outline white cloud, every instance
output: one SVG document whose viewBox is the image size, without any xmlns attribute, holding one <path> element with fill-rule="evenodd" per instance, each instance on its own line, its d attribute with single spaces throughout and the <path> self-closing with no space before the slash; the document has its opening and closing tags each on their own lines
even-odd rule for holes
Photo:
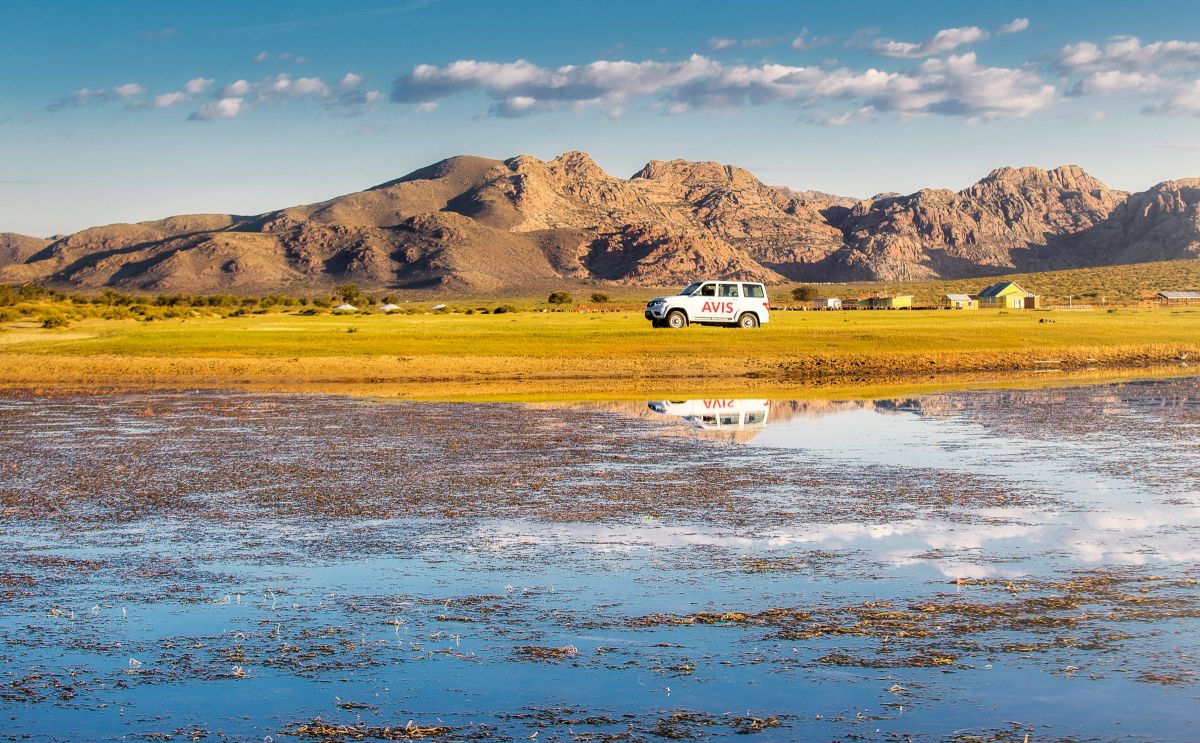
<svg viewBox="0 0 1200 743">
<path fill-rule="evenodd" d="M 835 37 L 829 36 L 812 36 L 806 27 L 790 41 L 791 48 L 798 50 L 808 50 L 815 49 L 833 42 Z"/>
<path fill-rule="evenodd" d="M 1019 33 L 1029 29 L 1030 23 L 1028 18 L 1020 17 L 1002 26 L 996 31 L 997 35 L 1006 35 Z"/>
<path fill-rule="evenodd" d="M 151 104 L 152 108 L 168 108 L 188 100 L 188 96 L 184 93 L 176 91 L 155 96 Z"/>
<path fill-rule="evenodd" d="M 270 53 L 264 50 L 259 53 L 253 58 L 256 63 L 261 63 L 266 61 L 270 57 Z"/>
<path fill-rule="evenodd" d="M 964 45 L 976 43 L 985 40 L 989 37 L 989 33 L 978 27 L 970 26 L 939 30 L 934 36 L 920 43 L 904 42 L 886 39 L 880 39 L 870 43 L 870 49 L 880 55 L 897 58 L 921 58 L 946 53 Z"/>
<path fill-rule="evenodd" d="M 226 85 L 219 90 L 218 97 L 221 98 L 245 97 L 251 93 L 252 87 L 250 83 L 242 78 L 233 83 Z"/>
<path fill-rule="evenodd" d="M 355 73 L 346 73 L 334 86 L 317 77 L 294 77 L 287 73 L 280 73 L 254 82 L 241 79 L 220 88 L 216 95 L 217 103 L 207 105 L 192 114 L 190 119 L 201 121 L 236 117 L 248 110 L 247 102 L 252 100 L 255 104 L 276 103 L 288 101 L 308 100 L 321 102 L 331 111 L 335 110 L 341 115 L 353 115 L 369 110 L 370 106 L 383 98 L 382 93 L 376 90 L 364 90 L 361 86 L 366 78 Z"/>
<path fill-rule="evenodd" d="M 1151 71 L 1160 73 L 1169 68 L 1192 67 L 1200 66 L 1200 42 L 1172 40 L 1142 44 L 1138 38 L 1133 36 L 1115 37 L 1102 48 L 1094 43 L 1085 41 L 1061 47 L 1054 61 L 1060 69 L 1069 73 L 1079 73 L 1115 69 L 1125 71 Z"/>
<path fill-rule="evenodd" d="M 1160 89 L 1167 83 L 1157 75 L 1138 72 L 1125 72 L 1118 70 L 1106 70 L 1106 71 L 1090 73 L 1081 79 L 1071 90 L 1071 95 L 1109 95 L 1131 93 L 1149 93 Z"/>
<path fill-rule="evenodd" d="M 199 95 L 209 88 L 215 81 L 210 78 L 204 78 L 200 77 L 189 80 L 184 87 L 184 92 L 190 95 Z"/>
<path fill-rule="evenodd" d="M 128 83 L 116 87 L 112 89 L 118 98 L 127 99 L 140 95 L 144 92 L 144 88 L 140 84 L 134 83 Z"/>
<path fill-rule="evenodd" d="M 973 53 L 930 60 L 904 72 L 764 64 L 756 65 L 725 65 L 698 54 L 677 62 L 601 61 L 546 69 L 524 60 L 508 63 L 462 60 L 444 66 L 418 65 L 409 75 L 396 79 L 391 96 L 394 102 L 417 104 L 433 102 L 463 92 L 482 91 L 494 100 L 493 115 L 516 116 L 563 107 L 601 106 L 612 114 L 634 98 L 652 98 L 661 101 L 663 112 L 675 114 L 699 108 L 716 108 L 787 103 L 804 106 L 850 103 L 852 111 L 891 112 L 905 117 L 929 114 L 955 115 L 981 119 L 1028 115 L 1053 103 L 1057 91 L 1032 70 L 979 66 Z M 834 123 L 844 116 L 836 111 L 819 113 Z"/>
<path fill-rule="evenodd" d="M 189 116 L 189 120 L 204 121 L 235 118 L 243 114 L 249 109 L 243 98 L 235 97 L 225 97 L 202 107 Z"/>
<path fill-rule="evenodd" d="M 709 52 L 719 52 L 733 48 L 750 49 L 761 49 L 781 43 L 784 39 L 777 37 L 757 37 L 741 39 L 714 37 L 709 40 L 708 45 Z"/>
<path fill-rule="evenodd" d="M 258 100 L 264 100 L 275 97 L 299 98 L 308 96 L 323 97 L 330 95 L 329 87 L 321 80 L 315 77 L 305 77 L 293 79 L 287 73 L 283 73 L 263 81 L 257 87 L 256 93 Z"/>
<path fill-rule="evenodd" d="M 55 111 L 70 107 L 77 107 L 96 102 L 128 102 L 142 95 L 145 91 L 144 87 L 137 83 L 127 83 L 109 88 L 81 88 L 71 95 L 54 101 L 47 106 L 47 110 Z"/>
<path fill-rule="evenodd" d="M 1200 79 L 1175 85 L 1166 97 L 1143 108 L 1143 112 L 1152 115 L 1183 115 L 1200 116 Z"/>
<path fill-rule="evenodd" d="M 1134 36 L 1119 36 L 1102 46 L 1086 41 L 1063 46 L 1053 58 L 1052 65 L 1065 76 L 1078 78 L 1068 91 L 1074 96 L 1103 95 L 1120 95 L 1140 97 L 1149 101 L 1140 109 L 1144 114 L 1169 116 L 1200 115 L 1200 80 L 1196 80 L 1196 72 L 1200 67 L 1200 42 L 1173 40 L 1144 43 Z"/>
</svg>

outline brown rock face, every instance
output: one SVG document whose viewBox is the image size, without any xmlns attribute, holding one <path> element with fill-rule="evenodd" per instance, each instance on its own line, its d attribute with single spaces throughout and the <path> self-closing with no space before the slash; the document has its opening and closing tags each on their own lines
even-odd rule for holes
<svg viewBox="0 0 1200 743">
<path fill-rule="evenodd" d="M 904 279 L 982 276 L 1016 269 L 1033 270 L 1190 257 L 1200 254 L 1200 179 L 1165 183 L 1133 196 L 1109 189 L 1074 165 L 1045 171 L 1034 168 L 1000 168 L 964 191 L 922 190 L 910 195 L 884 194 L 865 200 L 766 186 L 746 170 L 713 162 L 652 161 L 629 179 L 610 176 L 583 152 L 569 152 L 547 162 L 525 155 L 504 161 L 468 156 L 453 157 L 362 192 L 255 216 L 188 215 L 147 222 L 93 228 L 51 241 L 0 233 L 0 281 L 45 281 L 57 285 L 188 292 L 297 290 L 351 280 L 367 287 L 434 288 L 468 291 L 497 291 L 592 279 L 641 284 L 675 284 L 706 276 L 769 281 L 793 280 Z"/>
<path fill-rule="evenodd" d="M 47 246 L 52 241 L 13 233 L 0 233 L 0 268 L 13 264 L 25 262 Z"/>
<path fill-rule="evenodd" d="M 1069 245 L 1096 265 L 1135 263 L 1200 257 L 1200 179 L 1183 179 L 1158 184 L 1147 191 L 1133 194 L 1113 210 L 1106 219 L 1087 232 L 1072 236 Z"/>
<path fill-rule="evenodd" d="M 909 196 L 879 198 L 853 207 L 839 224 L 847 238 L 847 247 L 834 261 L 848 266 L 855 277 L 894 280 L 965 277 L 1014 269 L 1033 270 L 1050 267 L 1053 262 L 1048 247 L 1059 236 L 1086 231 L 1105 219 L 1127 194 L 1109 189 L 1076 166 L 1063 166 L 1047 172 L 1034 168 L 1000 168 L 962 192 L 943 190 L 922 190 Z"/>
</svg>

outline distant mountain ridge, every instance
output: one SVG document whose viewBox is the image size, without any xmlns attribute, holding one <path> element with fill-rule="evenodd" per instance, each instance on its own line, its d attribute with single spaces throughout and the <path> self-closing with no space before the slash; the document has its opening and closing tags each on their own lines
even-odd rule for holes
<svg viewBox="0 0 1200 743">
<path fill-rule="evenodd" d="M 471 156 L 453 157 L 378 186 L 322 202 L 254 215 L 184 215 L 148 222 L 97 227 L 49 240 L 0 232 L 0 283 L 39 281 L 58 286 L 172 292 L 240 292 L 299 291 L 351 280 L 363 286 L 466 291 L 502 291 L 572 281 L 601 280 L 637 284 L 673 284 L 703 275 L 775 282 L 963 278 L 997 274 L 1200 257 L 1200 179 L 1169 181 L 1134 195 L 1111 189 L 1076 166 L 999 168 L 964 190 L 924 189 L 910 195 L 882 194 L 866 200 L 769 186 L 739 167 L 712 162 L 652 161 L 628 179 L 610 176 L 583 152 L 569 152 L 549 161 L 523 155 L 503 161 Z"/>
</svg>

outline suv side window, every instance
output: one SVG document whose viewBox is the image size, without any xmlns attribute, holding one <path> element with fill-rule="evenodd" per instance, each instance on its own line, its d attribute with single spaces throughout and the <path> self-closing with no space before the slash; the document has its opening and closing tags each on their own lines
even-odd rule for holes
<svg viewBox="0 0 1200 743">
<path fill-rule="evenodd" d="M 760 285 L 756 284 L 743 284 L 742 286 L 744 290 L 744 296 L 751 298 L 764 298 L 765 296 L 764 288 Z"/>
<path fill-rule="evenodd" d="M 739 296 L 737 284 L 719 284 L 719 296 L 729 298 L 736 298 Z"/>
<path fill-rule="evenodd" d="M 697 295 L 711 297 L 716 295 L 716 285 L 711 283 L 707 283 L 702 286 Z"/>
</svg>

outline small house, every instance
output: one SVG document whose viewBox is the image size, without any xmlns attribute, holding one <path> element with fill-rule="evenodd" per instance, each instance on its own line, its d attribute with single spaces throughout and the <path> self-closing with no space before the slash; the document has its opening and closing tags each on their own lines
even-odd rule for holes
<svg viewBox="0 0 1200 743">
<path fill-rule="evenodd" d="M 967 294 L 946 294 L 945 298 L 950 309 L 961 310 L 976 310 L 979 306 L 979 301 Z"/>
<path fill-rule="evenodd" d="M 820 298 L 813 301 L 813 308 L 817 310 L 842 310 L 842 300 L 839 298 Z"/>
<path fill-rule="evenodd" d="M 1002 281 L 987 287 L 976 296 L 980 307 L 1008 309 L 1036 309 L 1040 307 L 1040 297 L 1025 290 L 1013 281 Z"/>
<path fill-rule="evenodd" d="M 331 308 L 336 312 L 356 312 L 358 308 L 348 303 L 344 303 Z"/>
<path fill-rule="evenodd" d="M 1200 291 L 1161 291 L 1157 293 L 1158 303 L 1169 306 L 1192 305 L 1200 305 Z"/>
<path fill-rule="evenodd" d="M 387 303 L 377 307 L 377 311 L 385 313 L 389 313 L 400 309 L 400 306 L 393 303 Z"/>
<path fill-rule="evenodd" d="M 866 305 L 868 309 L 911 309 L 913 305 L 913 295 L 882 295 L 878 296 L 869 297 Z"/>
</svg>

